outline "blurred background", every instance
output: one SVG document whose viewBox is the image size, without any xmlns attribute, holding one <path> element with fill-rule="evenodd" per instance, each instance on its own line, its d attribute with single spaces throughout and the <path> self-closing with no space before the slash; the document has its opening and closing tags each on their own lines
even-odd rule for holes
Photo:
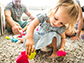
<svg viewBox="0 0 84 63">
<path fill-rule="evenodd" d="M 49 6 L 55 3 L 55 1 L 58 1 L 56 0 L 22 0 L 22 4 L 23 3 L 28 6 Z M 6 4 L 12 1 L 13 0 L 0 0 L 1 4 Z M 84 4 L 83 0 L 79 0 L 81 4 L 82 7 Z"/>
<path fill-rule="evenodd" d="M 39 14 L 39 13 L 44 13 L 44 12 L 47 12 L 48 9 L 57 3 L 55 4 L 58 0 L 21 0 L 21 3 L 25 4 L 31 13 L 36 16 L 37 14 Z M 0 0 L 0 5 L 2 7 L 0 10 L 1 13 L 0 13 L 0 20 L 2 20 L 2 22 L 0 21 L 0 34 L 3 34 L 4 28 L 5 28 L 5 17 L 4 17 L 4 8 L 9 2 L 11 2 L 12 0 Z M 22 15 L 22 19 L 24 21 L 28 20 L 30 18 L 25 14 Z M 83 0 L 79 0 L 81 5 L 81 7 L 84 6 L 84 3 Z M 84 15 L 84 12 L 83 12 L 83 15 Z M 3 14 L 1 15 L 1 14 Z M 84 16 L 83 17 L 84 18 Z M 1 19 L 2 18 L 2 19 Z M 2 24 L 1 24 L 2 23 Z"/>
</svg>

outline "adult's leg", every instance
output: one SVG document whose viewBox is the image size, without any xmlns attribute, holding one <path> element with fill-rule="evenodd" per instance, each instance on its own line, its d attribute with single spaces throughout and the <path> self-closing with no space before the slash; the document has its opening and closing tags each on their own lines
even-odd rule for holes
<svg viewBox="0 0 84 63">
<path fill-rule="evenodd" d="M 9 23 L 6 23 L 7 29 L 8 32 L 12 32 L 12 29 L 10 28 L 12 28 Z M 22 29 L 17 21 L 16 23 L 15 21 L 16 24 L 19 28 L 20 31 Z"/>
<path fill-rule="evenodd" d="M 18 24 L 23 28 L 26 26 L 29 21 L 20 21 L 16 23 L 20 23 Z"/>
<path fill-rule="evenodd" d="M 7 31 L 10 32 L 12 32 L 11 26 L 6 22 Z"/>
</svg>

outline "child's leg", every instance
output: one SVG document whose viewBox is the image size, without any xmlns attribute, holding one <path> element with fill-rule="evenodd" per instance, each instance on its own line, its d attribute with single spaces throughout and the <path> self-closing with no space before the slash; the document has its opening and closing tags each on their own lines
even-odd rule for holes
<svg viewBox="0 0 84 63">
<path fill-rule="evenodd" d="M 57 40 L 55 36 L 52 42 L 49 46 L 50 47 L 54 48 L 53 49 L 53 52 L 51 56 L 49 57 L 51 58 L 55 58 L 57 55 L 57 44 L 56 40 Z"/>
</svg>

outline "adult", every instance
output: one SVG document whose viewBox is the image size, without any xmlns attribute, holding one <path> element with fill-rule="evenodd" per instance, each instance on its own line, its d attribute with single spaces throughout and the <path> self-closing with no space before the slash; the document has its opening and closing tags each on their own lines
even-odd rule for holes
<svg viewBox="0 0 84 63">
<path fill-rule="evenodd" d="M 6 21 L 7 29 L 9 32 L 13 32 L 15 34 L 19 34 L 19 29 L 24 28 L 28 22 L 29 21 L 21 21 L 21 17 L 24 12 L 27 16 L 31 17 L 29 18 L 33 20 L 35 17 L 30 13 L 25 5 L 21 4 L 21 0 L 13 0 L 13 1 L 6 5 L 5 9 L 4 10 L 5 17 Z"/>
<path fill-rule="evenodd" d="M 79 6 L 79 15 L 78 20 L 75 26 L 74 26 L 76 30 L 77 28 L 77 32 L 73 33 L 73 32 L 69 34 L 68 31 L 70 30 L 68 30 L 65 32 L 67 36 L 70 36 L 72 40 L 79 40 L 79 36 L 81 36 L 81 30 L 84 28 L 83 23 L 83 18 L 81 6 L 79 0 L 75 0 Z"/>
</svg>

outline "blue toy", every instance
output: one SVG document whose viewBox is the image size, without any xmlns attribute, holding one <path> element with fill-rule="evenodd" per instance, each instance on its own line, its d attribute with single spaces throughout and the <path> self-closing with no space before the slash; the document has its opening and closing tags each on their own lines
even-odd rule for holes
<svg viewBox="0 0 84 63">
<path fill-rule="evenodd" d="M 4 38 L 6 39 L 10 40 L 9 39 L 13 41 L 11 42 L 17 42 L 18 40 L 19 39 L 15 38 L 14 39 L 7 36 Z"/>
<path fill-rule="evenodd" d="M 17 42 L 19 40 L 16 38 L 12 39 L 11 38 L 12 42 Z"/>
</svg>

